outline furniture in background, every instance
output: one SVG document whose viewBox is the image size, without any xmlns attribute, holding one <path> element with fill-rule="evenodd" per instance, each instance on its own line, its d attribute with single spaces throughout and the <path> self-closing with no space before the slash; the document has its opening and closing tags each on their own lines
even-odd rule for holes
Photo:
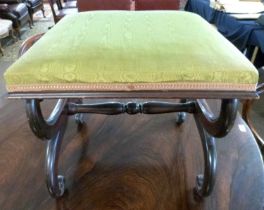
<svg viewBox="0 0 264 210">
<path fill-rule="evenodd" d="M 242 52 L 245 52 L 246 57 L 259 69 L 264 65 L 264 26 L 257 23 L 256 20 L 248 19 L 236 19 L 232 14 L 217 10 L 211 7 L 210 8 L 209 0 L 188 0 L 188 1 L 184 10 L 198 14 L 210 23 L 215 25 L 220 33 L 222 34 L 231 42 Z M 250 115 L 251 110 L 255 100 L 246 100 L 243 105 L 242 114 L 243 119 L 245 120 L 252 131 L 257 142 L 262 152 L 264 152 L 264 139 L 259 134 L 255 128 L 252 122 Z M 258 84 L 257 91 L 259 95 L 263 94 L 264 84 Z"/>
<path fill-rule="evenodd" d="M 15 0 L 0 0 L 0 18 L 7 19 L 11 20 L 13 24 L 13 27 L 17 34 L 20 39 L 20 30 L 24 25 L 28 23 L 30 28 L 32 23 L 31 20 L 26 4 L 22 3 L 17 3 L 17 1 Z"/>
<path fill-rule="evenodd" d="M 12 4 L 16 4 L 23 3 L 27 5 L 28 11 L 31 19 L 32 25 L 33 23 L 33 14 L 38 11 L 41 10 L 42 10 L 43 15 L 45 18 L 44 9 L 43 0 L 0 0 L 0 3 L 8 4 L 8 5 Z"/>
<path fill-rule="evenodd" d="M 135 2 L 135 10 L 178 10 L 179 8 L 179 0 L 134 0 Z"/>
<path fill-rule="evenodd" d="M 179 0 L 89 0 L 91 1 L 83 0 L 77 0 L 77 6 L 79 11 L 100 10 L 178 10 L 179 8 Z"/>
<path fill-rule="evenodd" d="M 63 8 L 77 8 L 77 0 L 60 0 L 60 3 Z M 44 0 L 45 3 L 49 3 L 48 0 Z"/>
<path fill-rule="evenodd" d="M 254 58 L 252 61 L 252 57 L 254 54 L 254 50 L 256 46 L 263 55 L 264 51 L 264 27 L 256 22 L 255 20 L 249 19 L 237 19 L 230 14 L 223 11 L 216 10 L 210 6 L 210 0 L 188 0 L 184 10 L 198 14 L 210 23 L 216 26 L 219 32 L 224 36 L 231 42 L 240 50 L 243 52 L 247 50 L 246 56 L 254 63 L 257 68 L 259 68 L 264 65 L 264 59 L 263 61 L 264 55 L 261 60 L 260 58 L 257 63 Z"/>
<path fill-rule="evenodd" d="M 0 19 L 0 52 L 3 56 L 4 55 L 1 43 L 1 39 L 2 39 L 10 35 L 14 38 L 15 38 L 13 32 L 12 21 L 3 19 Z"/>
<path fill-rule="evenodd" d="M 73 14 L 78 12 L 77 8 L 69 8 L 65 6 L 64 8 L 64 6 L 60 0 L 48 0 L 50 5 L 54 20 L 55 24 L 60 20 L 66 15 Z M 56 8 L 55 6 L 56 4 Z"/>
<path fill-rule="evenodd" d="M 23 2 L 27 4 L 27 5 L 30 16 L 32 23 L 33 25 L 33 14 L 38 11 L 41 10 L 43 14 L 44 19 L 45 18 L 44 7 L 43 0 L 26 0 Z"/>
<path fill-rule="evenodd" d="M 131 8 L 131 0 L 89 0 L 91 1 L 83 0 L 77 0 L 77 3 L 78 11 L 83 12 L 81 11 L 99 10 L 130 10 Z"/>
</svg>

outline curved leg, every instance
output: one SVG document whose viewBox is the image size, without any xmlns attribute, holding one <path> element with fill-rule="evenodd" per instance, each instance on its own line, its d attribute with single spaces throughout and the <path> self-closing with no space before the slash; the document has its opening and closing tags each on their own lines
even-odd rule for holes
<svg viewBox="0 0 264 210">
<path fill-rule="evenodd" d="M 49 192 L 54 198 L 60 197 L 64 194 L 65 188 L 65 180 L 64 176 L 58 175 L 58 168 L 59 154 L 62 141 L 66 125 L 66 122 L 65 122 L 54 138 L 48 141 L 46 153 L 46 164 L 45 168 L 46 172 L 46 181 Z"/>
<path fill-rule="evenodd" d="M 216 167 L 217 161 L 217 155 L 215 142 L 215 138 L 209 135 L 201 125 L 196 118 L 196 122 L 200 136 L 204 155 L 204 174 L 201 174 L 197 175 L 196 180 L 196 186 L 194 189 L 194 196 L 195 200 L 200 201 L 205 197 L 209 196 L 213 189 L 215 182 Z"/>
<path fill-rule="evenodd" d="M 67 114 L 65 108 L 66 110 L 67 100 L 65 99 L 59 99 L 56 104 L 48 119 L 44 119 L 44 118 L 41 111 L 41 105 L 40 107 L 41 100 L 35 99 L 30 99 L 26 100 L 26 111 L 30 127 L 33 133 L 39 138 L 43 140 L 48 140 L 54 138 L 59 130 L 62 124 L 64 123 L 66 114 Z"/>
<path fill-rule="evenodd" d="M 203 127 L 206 131 L 206 132 L 212 136 L 220 138 L 226 136 L 233 126 L 234 122 L 236 118 L 238 106 L 238 100 L 236 99 L 222 99 L 222 101 L 219 116 L 216 117 L 211 111 L 209 106 L 208 105 L 205 100 L 200 99 L 196 99 L 196 111 L 194 115 L 195 115 L 198 122 L 200 122 Z"/>
<path fill-rule="evenodd" d="M 217 161 L 217 157 L 215 141 L 214 137 L 223 137 L 229 132 L 233 125 L 236 118 L 238 103 L 238 99 L 222 99 L 221 109 L 218 117 L 215 116 L 211 111 L 205 100 L 196 100 L 196 110 L 194 114 L 195 121 L 198 129 L 202 144 L 204 157 L 204 174 L 197 176 L 196 185 L 194 189 L 194 197 L 197 201 L 201 201 L 203 197 L 206 197 L 210 195 L 213 189 L 215 182 L 216 167 Z"/>
<path fill-rule="evenodd" d="M 64 192 L 64 177 L 59 175 L 58 174 L 58 164 L 60 148 L 65 130 L 66 128 L 68 115 L 67 114 L 67 99 L 59 99 L 53 110 L 48 118 L 49 119 L 44 119 L 41 110 L 40 104 L 42 100 L 32 99 L 28 99 L 26 102 L 26 108 L 30 126 L 34 134 L 41 139 L 48 141 L 46 153 L 46 163 L 45 167 L 46 171 L 46 180 L 48 189 L 51 195 L 56 198 L 62 196 Z"/>
<path fill-rule="evenodd" d="M 179 126 L 185 121 L 186 117 L 186 113 L 184 112 L 178 112 L 176 115 L 176 124 Z M 181 98 L 180 103 L 186 103 L 187 101 L 187 99 L 182 99 Z"/>
</svg>

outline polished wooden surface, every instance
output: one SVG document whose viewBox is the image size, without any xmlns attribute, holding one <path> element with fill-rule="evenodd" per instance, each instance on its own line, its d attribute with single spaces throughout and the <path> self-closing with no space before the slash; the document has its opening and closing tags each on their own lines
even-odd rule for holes
<svg viewBox="0 0 264 210">
<path fill-rule="evenodd" d="M 183 210 L 187 209 L 196 210 L 206 209 L 211 210 L 252 210 L 263 210 L 264 204 L 264 175 L 262 161 L 258 148 L 251 133 L 239 116 L 233 130 L 223 139 L 217 139 L 218 163 L 216 185 L 212 195 L 201 203 L 196 203 L 192 196 L 192 189 L 195 183 L 195 176 L 203 170 L 203 156 L 197 129 L 192 116 L 188 115 L 187 120 L 180 128 L 175 125 L 175 114 L 153 115 L 141 115 L 129 116 L 125 114 L 117 116 L 91 115 L 85 115 L 86 124 L 79 131 L 72 116 L 70 119 L 61 154 L 60 169 L 61 173 L 66 175 L 68 191 L 64 197 L 56 201 L 49 196 L 45 184 L 44 165 L 45 147 L 46 143 L 39 140 L 33 135 L 28 126 L 23 101 L 19 100 L 10 100 L 0 111 L 0 158 L 0 210 L 29 209 L 63 209 L 114 210 L 118 209 L 135 210 Z M 44 105 L 50 107 L 49 103 Z"/>
</svg>

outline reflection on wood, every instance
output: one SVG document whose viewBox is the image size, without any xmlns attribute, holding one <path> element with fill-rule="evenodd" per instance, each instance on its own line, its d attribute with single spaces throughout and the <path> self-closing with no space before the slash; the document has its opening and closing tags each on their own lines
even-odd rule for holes
<svg viewBox="0 0 264 210">
<path fill-rule="evenodd" d="M 69 124 L 61 151 L 60 162 L 60 169 L 66 176 L 68 189 L 64 197 L 56 201 L 50 197 L 46 189 L 44 170 L 45 143 L 38 140 L 31 132 L 28 126 L 23 103 L 11 100 L 8 105 L 1 109 L 0 116 L 1 123 L 0 130 L 1 135 L 0 140 L 0 209 L 54 209 L 71 209 L 106 210 L 110 209 L 139 210 L 197 210 L 208 209 L 221 210 L 226 209 L 255 210 L 262 209 L 264 205 L 264 177 L 261 157 L 256 144 L 247 127 L 245 127 L 247 132 L 240 131 L 238 125 L 247 126 L 238 116 L 233 130 L 223 140 L 216 139 L 218 156 L 217 180 L 213 193 L 201 203 L 196 203 L 193 199 L 192 193 L 196 174 L 203 171 L 203 155 L 197 130 L 192 115 L 187 115 L 186 121 L 180 127 L 176 127 L 175 114 L 168 114 L 151 116 L 147 115 L 129 116 L 125 114 L 120 116 L 84 115 L 86 123 L 78 133 L 74 117 L 69 119 Z"/>
</svg>

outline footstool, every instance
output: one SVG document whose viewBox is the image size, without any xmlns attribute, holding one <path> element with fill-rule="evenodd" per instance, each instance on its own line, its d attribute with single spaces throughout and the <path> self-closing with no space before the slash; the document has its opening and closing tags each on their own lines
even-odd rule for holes
<svg viewBox="0 0 264 210">
<path fill-rule="evenodd" d="M 13 34 L 12 21 L 3 19 L 0 19 L 0 51 L 3 56 L 3 51 L 1 43 L 1 39 L 2 39 L 10 35 L 10 31 L 13 38 L 14 36 Z"/>
<path fill-rule="evenodd" d="M 215 141 L 215 137 L 220 138 L 226 135 L 232 127 L 236 116 L 239 99 L 248 99 L 257 98 L 256 85 L 258 81 L 258 73 L 254 66 L 228 41 L 210 26 L 207 22 L 197 15 L 181 11 L 144 11 L 140 12 L 120 11 L 96 11 L 75 14 L 64 18 L 36 42 L 39 37 L 29 39 L 21 49 L 26 49 L 33 45 L 24 55 L 5 72 L 6 85 L 9 99 L 24 99 L 26 103 L 26 110 L 30 126 L 34 134 L 42 140 L 47 140 L 46 163 L 47 186 L 51 195 L 55 197 L 62 196 L 65 188 L 64 177 L 58 174 L 58 163 L 60 147 L 66 127 L 68 116 L 75 115 L 77 124 L 83 124 L 82 113 L 92 113 L 112 115 L 125 113 L 130 114 L 157 114 L 177 112 L 177 125 L 183 124 L 187 112 L 193 114 L 201 139 L 204 156 L 204 172 L 198 175 L 194 192 L 195 197 L 198 201 L 211 194 L 214 185 L 217 159 Z M 45 119 L 42 114 L 40 105 L 42 101 L 49 99 L 59 99 L 49 118 Z M 219 115 L 215 116 L 210 110 L 205 99 L 218 99 L 222 101 Z M 112 102 L 98 103 L 91 103 L 92 99 L 112 99 Z M 159 101 L 173 98 L 175 102 Z M 90 103 L 84 103 L 83 99 L 90 99 Z M 141 103 L 136 99 L 142 99 L 147 101 Z M 124 98 L 132 101 L 122 102 Z"/>
</svg>

